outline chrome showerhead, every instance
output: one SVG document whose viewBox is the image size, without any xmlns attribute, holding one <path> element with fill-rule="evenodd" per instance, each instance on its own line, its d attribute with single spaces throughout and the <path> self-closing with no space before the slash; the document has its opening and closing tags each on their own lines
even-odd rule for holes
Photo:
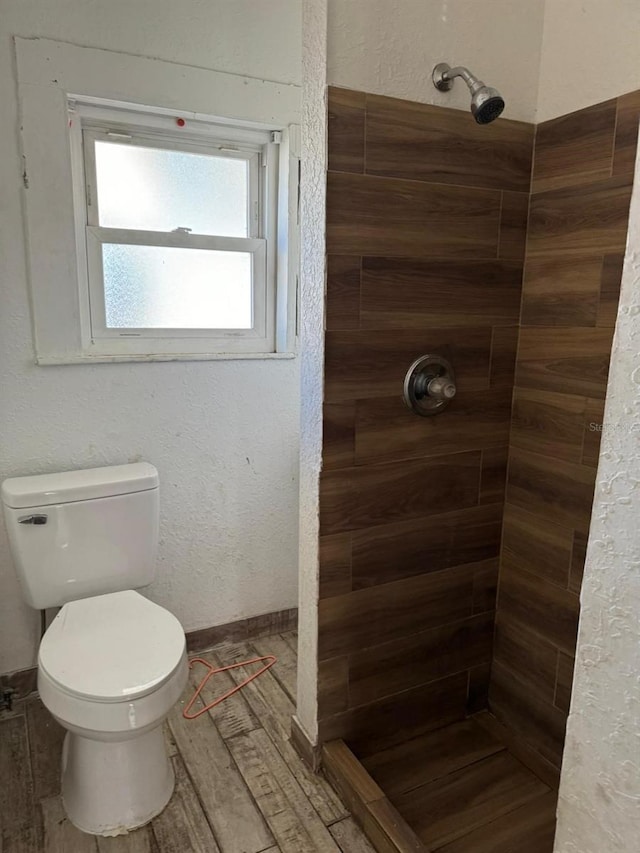
<svg viewBox="0 0 640 853">
<path fill-rule="evenodd" d="M 471 111 L 477 124 L 486 124 L 490 123 L 500 116 L 505 106 L 504 100 L 496 88 L 487 86 L 466 68 L 461 66 L 452 68 L 446 63 L 439 63 L 434 67 L 432 75 L 434 86 L 440 91 L 450 91 L 455 77 L 462 77 L 472 94 Z"/>
</svg>

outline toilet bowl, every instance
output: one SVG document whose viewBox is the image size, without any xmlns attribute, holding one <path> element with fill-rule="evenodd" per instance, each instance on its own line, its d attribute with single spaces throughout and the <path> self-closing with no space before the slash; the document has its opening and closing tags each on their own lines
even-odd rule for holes
<svg viewBox="0 0 640 853">
<path fill-rule="evenodd" d="M 41 640 L 38 658 L 38 687 L 44 705 L 66 730 L 62 765 L 62 797 L 69 819 L 80 829 L 96 835 L 118 835 L 143 825 L 165 808 L 174 787 L 174 773 L 163 739 L 162 723 L 182 693 L 188 678 L 185 634 L 179 622 L 172 614 L 135 591 L 152 583 L 155 578 L 159 523 L 159 475 L 154 465 L 143 462 L 115 466 L 11 478 L 2 482 L 2 506 L 15 568 L 26 602 L 38 610 L 62 607 Z"/>
<path fill-rule="evenodd" d="M 99 835 L 116 835 L 142 826 L 163 810 L 173 792 L 174 773 L 164 742 L 162 723 L 186 686 L 188 671 L 185 636 L 179 621 L 170 613 L 134 591 L 128 590 L 65 603 L 42 639 L 38 659 L 38 688 L 44 705 L 67 732 L 63 749 L 62 772 L 62 798 L 69 818 L 80 830 Z"/>
</svg>

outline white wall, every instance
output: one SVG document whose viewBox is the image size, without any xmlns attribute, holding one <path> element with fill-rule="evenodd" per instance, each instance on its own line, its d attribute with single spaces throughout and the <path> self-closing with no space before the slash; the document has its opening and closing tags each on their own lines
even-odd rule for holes
<svg viewBox="0 0 640 853">
<path fill-rule="evenodd" d="M 324 338 L 325 251 L 327 128 L 326 80 L 327 0 L 303 0 L 303 97 L 301 207 L 301 324 L 300 333 L 301 355 L 300 514 L 298 664 L 297 703 L 296 715 L 298 722 L 312 743 L 317 741 L 317 661 L 319 577 L 319 476 L 322 454 Z"/>
<path fill-rule="evenodd" d="M 0 477 L 146 459 L 157 465 L 161 476 L 162 522 L 158 580 L 148 591 L 150 597 L 173 610 L 189 630 L 297 605 L 299 360 L 35 367 L 33 361 L 22 221 L 21 181 L 12 36 L 39 36 L 278 81 L 299 84 L 301 77 L 301 0 L 135 0 L 47 0 L 3 0 L 0 24 L 0 199 L 0 307 Z M 0 673 L 34 664 L 38 637 L 38 619 L 22 602 L 13 573 L 4 529 L 0 526 Z"/>
<path fill-rule="evenodd" d="M 465 65 L 489 84 L 499 89 L 507 101 L 504 117 L 531 122 L 535 118 L 544 7 L 543 0 L 417 0 L 329 0 L 328 35 L 328 80 L 330 84 L 422 102 L 469 110 L 471 97 L 462 81 L 457 81 L 449 94 L 438 93 L 431 81 L 432 68 L 437 62 L 446 61 L 453 65 Z"/>
<path fill-rule="evenodd" d="M 640 431 L 640 157 L 638 161 L 620 303 L 609 378 L 602 445 L 581 600 L 581 613 L 575 675 L 561 780 L 556 853 L 637 853 L 640 801 L 640 557 L 640 479 Z"/>
<path fill-rule="evenodd" d="M 546 0 L 537 117 L 540 122 L 592 105 L 640 88 L 640 3 L 636 0 Z"/>
</svg>

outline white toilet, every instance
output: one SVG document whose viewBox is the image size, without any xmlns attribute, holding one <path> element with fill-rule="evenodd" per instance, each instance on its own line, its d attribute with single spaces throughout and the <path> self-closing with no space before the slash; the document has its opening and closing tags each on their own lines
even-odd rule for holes
<svg viewBox="0 0 640 853">
<path fill-rule="evenodd" d="M 41 640 L 38 659 L 38 687 L 43 703 L 66 730 L 62 763 L 62 797 L 69 818 L 80 830 L 97 835 L 118 835 L 143 825 L 164 809 L 173 792 L 174 774 L 165 746 L 161 725 L 186 685 L 188 674 L 185 634 L 176 617 L 133 590 L 148 585 L 154 578 L 158 533 L 159 491 L 157 470 L 147 462 L 127 465 L 8 479 L 2 484 L 2 500 L 15 567 L 26 601 L 36 609 L 62 607 Z"/>
</svg>

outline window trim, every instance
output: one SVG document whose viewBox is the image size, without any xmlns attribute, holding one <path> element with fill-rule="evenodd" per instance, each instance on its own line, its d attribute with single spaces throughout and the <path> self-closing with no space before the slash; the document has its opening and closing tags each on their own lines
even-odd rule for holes
<svg viewBox="0 0 640 853">
<path fill-rule="evenodd" d="M 286 359 L 295 357 L 297 349 L 298 211 L 298 186 L 300 151 L 300 87 L 275 82 L 49 40 L 15 37 L 22 151 L 21 172 L 24 188 L 30 290 L 36 365 L 116 363 L 130 361 L 219 360 L 232 359 Z M 83 294 L 77 284 L 78 276 L 86 275 L 81 254 L 84 233 L 78 234 L 73 209 L 80 209 L 73 194 L 84 191 L 82 179 L 77 181 L 78 164 L 82 159 L 74 120 L 69 136 L 68 102 L 82 102 L 88 109 L 110 107 L 120 115 L 145 112 L 145 123 L 157 120 L 162 123 L 180 116 L 211 133 L 232 125 L 236 134 L 277 133 L 282 137 L 272 164 L 279 169 L 278 195 L 268 201 L 282 213 L 274 241 L 278 258 L 275 314 L 276 322 L 274 351 L 253 352 L 242 346 L 224 351 L 172 351 L 167 347 L 153 355 L 98 351 L 82 335 L 80 318 L 88 310 L 88 292 Z"/>
</svg>

